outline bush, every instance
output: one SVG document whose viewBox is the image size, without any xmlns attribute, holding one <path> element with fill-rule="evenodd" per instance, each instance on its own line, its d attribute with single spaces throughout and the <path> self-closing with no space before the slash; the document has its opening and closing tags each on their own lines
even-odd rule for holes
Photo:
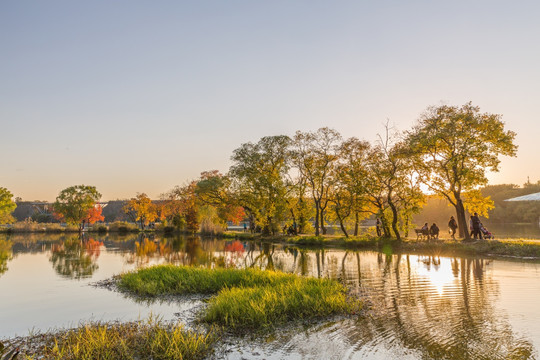
<svg viewBox="0 0 540 360">
<path fill-rule="evenodd" d="M 139 230 L 137 225 L 133 223 L 126 222 L 120 221 L 119 221 L 112 223 L 109 227 L 109 231 L 112 232 L 125 233 L 123 234 L 130 232 L 138 232 Z"/>
<path fill-rule="evenodd" d="M 65 228 L 60 225 L 61 224 L 55 223 L 50 223 L 48 224 L 44 224 L 44 226 L 45 232 L 50 233 L 60 233 L 65 231 Z"/>
<path fill-rule="evenodd" d="M 108 227 L 104 224 L 96 224 L 90 228 L 89 231 L 104 234 L 108 232 Z"/>
</svg>

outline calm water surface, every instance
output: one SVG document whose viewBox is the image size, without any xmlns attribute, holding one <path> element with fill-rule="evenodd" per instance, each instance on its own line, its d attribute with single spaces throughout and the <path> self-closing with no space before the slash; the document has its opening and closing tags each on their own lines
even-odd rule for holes
<svg viewBox="0 0 540 360">
<path fill-rule="evenodd" d="M 91 286 L 95 282 L 135 268 L 163 262 L 204 266 L 226 266 L 271 268 L 299 274 L 341 279 L 354 293 L 369 299 L 369 310 L 360 316 L 349 319 L 334 320 L 303 328 L 285 329 L 269 337 L 226 342 L 216 354 L 216 358 L 237 359 L 490 359 L 537 359 L 540 346 L 540 315 L 538 305 L 540 297 L 540 264 L 531 262 L 415 255 L 335 250 L 304 250 L 276 245 L 180 237 L 162 238 L 105 236 L 88 237 L 81 241 L 75 236 L 33 235 L 25 236 L 0 237 L 0 338 L 63 327 L 70 327 L 87 320 L 134 320 L 147 317 L 151 313 L 167 319 L 186 319 L 190 309 L 200 305 L 198 301 L 139 303 L 118 293 Z"/>
</svg>

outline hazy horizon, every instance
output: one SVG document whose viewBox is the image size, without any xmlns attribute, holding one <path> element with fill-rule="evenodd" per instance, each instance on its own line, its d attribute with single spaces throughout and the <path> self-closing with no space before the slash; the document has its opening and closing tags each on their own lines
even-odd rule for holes
<svg viewBox="0 0 540 360">
<path fill-rule="evenodd" d="M 299 1 L 250 2 L 246 1 L 171 2 L 151 3 L 139 1 L 97 2 L 0 2 L 0 119 L 2 128 L 0 185 L 24 200 L 53 200 L 63 188 L 78 184 L 95 185 L 105 200 L 131 197 L 143 191 L 153 198 L 196 177 L 204 170 L 228 171 L 232 151 L 243 143 L 271 135 L 293 135 L 296 130 L 309 131 L 326 126 L 336 129 L 345 137 L 353 136 L 373 142 L 387 119 L 400 130 L 408 130 L 426 107 L 442 103 L 459 106 L 470 100 L 484 112 L 502 114 L 507 129 L 517 132 L 518 158 L 503 158 L 499 173 L 489 175 L 490 184 L 535 182 L 540 180 L 540 167 L 535 157 L 540 126 L 538 105 L 540 49 L 535 45 L 540 29 L 537 19 L 540 3 L 525 1 L 518 4 L 499 1 L 437 3 L 426 1 L 345 2 Z"/>
</svg>

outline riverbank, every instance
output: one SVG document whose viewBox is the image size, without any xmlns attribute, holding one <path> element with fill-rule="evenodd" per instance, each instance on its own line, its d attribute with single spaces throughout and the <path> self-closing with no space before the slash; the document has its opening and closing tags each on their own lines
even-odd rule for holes
<svg viewBox="0 0 540 360">
<path fill-rule="evenodd" d="M 256 234 L 238 233 L 225 233 L 222 237 L 241 240 L 272 242 L 297 246 L 318 247 L 332 247 L 350 249 L 370 249 L 387 252 L 402 252 L 445 255 L 446 256 L 465 256 L 470 255 L 493 256 L 505 256 L 535 259 L 540 259 L 540 240 L 516 240 L 512 239 L 494 240 L 481 240 L 465 241 L 448 239 L 420 240 L 406 238 L 401 241 L 393 239 L 373 237 L 368 235 L 357 237 L 319 236 L 286 236 L 282 235 L 276 236 L 263 236 Z"/>
</svg>

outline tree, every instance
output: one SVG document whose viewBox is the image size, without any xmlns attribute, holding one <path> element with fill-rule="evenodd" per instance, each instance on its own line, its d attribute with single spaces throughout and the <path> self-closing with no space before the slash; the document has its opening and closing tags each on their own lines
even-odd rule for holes
<svg viewBox="0 0 540 360">
<path fill-rule="evenodd" d="M 0 187 L 0 224 L 12 223 L 14 220 L 13 216 L 11 215 L 16 208 L 17 207 L 16 203 L 12 199 L 13 195 L 7 188 Z"/>
<path fill-rule="evenodd" d="M 361 219 L 369 210 L 369 206 L 367 197 L 369 156 L 371 151 L 371 147 L 369 143 L 353 137 L 348 139 L 342 143 L 339 149 L 339 162 L 336 168 L 335 181 L 335 189 L 332 202 L 334 211 L 344 234 L 348 236 L 343 223 L 348 216 L 354 215 L 354 235 L 357 236 L 359 231 L 359 223 Z"/>
<path fill-rule="evenodd" d="M 202 172 L 200 178 L 196 184 L 195 193 L 200 204 L 204 207 L 210 207 L 214 208 L 220 223 L 219 225 L 226 228 L 228 220 L 236 224 L 245 219 L 245 214 L 244 210 L 237 202 L 230 190 L 230 179 L 216 170 Z"/>
<path fill-rule="evenodd" d="M 151 222 L 156 220 L 157 216 L 156 208 L 151 199 L 144 193 L 137 193 L 137 196 L 128 201 L 128 202 L 124 208 L 124 210 L 132 220 L 139 223 L 141 230 L 144 230 L 145 226 Z"/>
<path fill-rule="evenodd" d="M 53 206 L 55 212 L 63 218 L 68 224 L 75 224 L 79 226 L 79 232 L 81 232 L 84 227 L 85 223 L 89 217 L 89 211 L 95 208 L 95 204 L 100 200 L 101 195 L 94 186 L 76 185 L 62 190 L 56 199 L 56 201 Z"/>
<path fill-rule="evenodd" d="M 480 113 L 480 109 L 469 102 L 460 107 L 443 105 L 438 107 L 431 107 L 421 116 L 413 130 L 409 132 L 407 141 L 416 160 L 416 165 L 429 189 L 445 198 L 455 207 L 459 229 L 460 237 L 470 240 L 465 212 L 467 206 L 473 201 L 486 206 L 486 198 L 482 198 L 481 193 L 474 191 L 487 184 L 486 170 L 499 171 L 499 155 L 516 156 L 517 147 L 514 143 L 515 133 L 505 129 L 499 114 Z"/>
<path fill-rule="evenodd" d="M 242 144 L 242 146 L 234 151 L 232 158 L 233 162 L 229 172 L 229 176 L 233 193 L 239 204 L 247 211 L 251 221 L 262 227 L 263 232 L 275 234 L 279 228 L 279 222 L 284 219 L 287 208 L 287 189 L 285 177 L 289 170 L 288 149 L 290 142 L 290 138 L 286 136 L 271 136 L 261 138 L 256 144 L 250 143 Z"/>
<path fill-rule="evenodd" d="M 87 216 L 86 222 L 89 224 L 93 224 L 97 222 L 102 221 L 104 220 L 104 216 L 102 214 L 103 209 L 101 205 L 98 204 L 90 209 L 89 210 L 87 214 L 88 218 Z"/>
<path fill-rule="evenodd" d="M 177 186 L 167 193 L 162 195 L 164 202 L 163 208 L 164 210 L 164 215 L 167 219 L 171 219 L 174 225 L 193 233 L 199 231 L 200 224 L 199 217 L 199 201 L 196 194 L 197 181 L 192 181 L 188 184 L 183 186 Z"/>
<path fill-rule="evenodd" d="M 316 132 L 304 132 L 297 131 L 294 140 L 294 148 L 292 152 L 292 158 L 295 166 L 305 180 L 313 199 L 315 206 L 315 232 L 318 237 L 320 228 L 325 235 L 327 230 L 324 226 L 324 213 L 328 205 L 330 198 L 329 193 L 331 189 L 333 169 L 337 162 L 338 158 L 338 152 L 341 140 L 341 135 L 335 130 L 326 127 L 318 129 Z"/>
</svg>

